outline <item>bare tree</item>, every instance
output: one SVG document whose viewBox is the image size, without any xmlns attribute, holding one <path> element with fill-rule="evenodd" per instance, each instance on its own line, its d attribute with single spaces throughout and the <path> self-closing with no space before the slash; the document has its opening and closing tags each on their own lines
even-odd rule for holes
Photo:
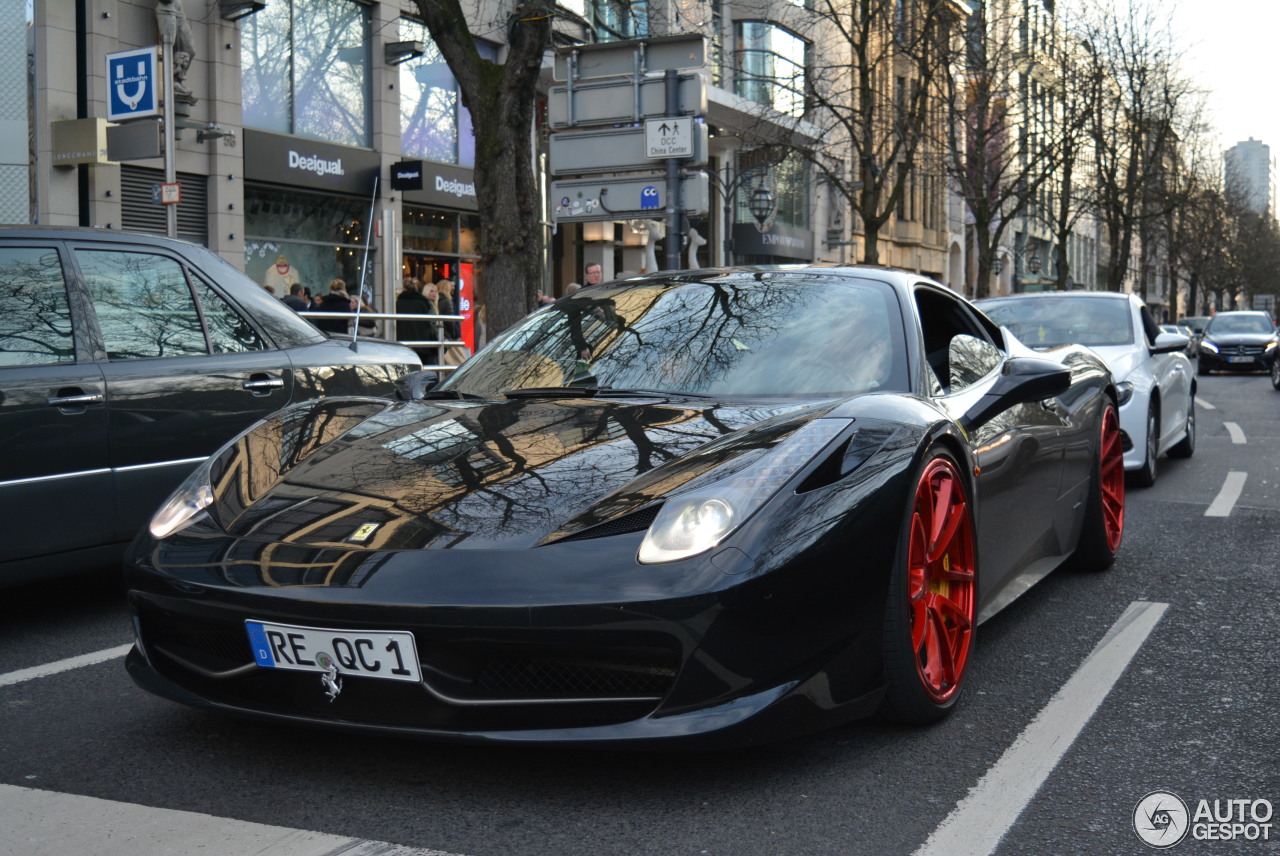
<svg viewBox="0 0 1280 856">
<path fill-rule="evenodd" d="M 798 75 L 789 64 L 775 63 L 774 76 L 766 82 L 778 92 L 759 112 L 760 118 L 792 132 L 786 142 L 793 156 L 810 163 L 833 197 L 831 204 L 855 212 L 864 237 L 862 262 L 880 263 L 882 231 L 895 215 L 908 220 L 913 209 L 929 204 L 929 195 L 941 200 L 940 168 L 928 148 L 939 138 L 934 125 L 940 117 L 938 79 L 947 66 L 946 42 L 960 19 L 952 2 L 930 0 L 908 3 L 897 0 L 815 0 L 804 21 L 795 23 L 814 39 L 806 70 Z M 740 93 L 763 80 L 762 67 L 747 50 L 738 56 L 735 71 Z M 761 142 L 770 140 L 761 130 Z"/>
<path fill-rule="evenodd" d="M 557 6 L 552 0 L 520 0 L 504 8 L 503 26 L 508 37 L 505 61 L 500 64 L 484 58 L 478 50 L 470 22 L 460 0 L 414 0 L 420 15 L 457 81 L 463 103 L 471 113 L 476 143 L 475 173 L 488 330 L 491 336 L 513 324 L 533 308 L 545 275 L 545 239 L 539 189 L 531 154 L 538 80 L 545 51 L 550 47 L 553 20 Z"/>
<path fill-rule="evenodd" d="M 1145 221 L 1164 219 L 1172 199 L 1163 185 L 1171 166 L 1190 87 L 1179 72 L 1174 39 L 1168 27 L 1168 9 L 1154 0 L 1131 0 L 1118 4 L 1102 0 L 1089 0 L 1081 34 L 1092 47 L 1102 78 L 1101 96 L 1091 132 L 1097 159 L 1098 212 L 1107 232 L 1106 286 L 1119 291 L 1130 272 L 1135 242 Z M 1139 287 L 1145 296 L 1146 270 L 1141 270 Z M 1142 261 L 1147 264 L 1151 256 L 1143 254 Z"/>
</svg>

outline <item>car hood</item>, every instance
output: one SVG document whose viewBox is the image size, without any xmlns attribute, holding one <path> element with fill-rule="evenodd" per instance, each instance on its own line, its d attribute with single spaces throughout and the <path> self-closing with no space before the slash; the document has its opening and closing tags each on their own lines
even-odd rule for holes
<svg viewBox="0 0 1280 856">
<path fill-rule="evenodd" d="M 513 549 L 567 537 L 601 525 L 620 532 L 646 529 L 657 499 L 727 466 L 748 461 L 830 407 L 777 402 L 727 405 L 692 399 L 624 400 L 518 398 L 491 402 L 391 402 L 369 399 L 326 399 L 290 408 L 264 421 L 217 457 L 209 474 L 215 497 L 211 515 L 226 533 L 249 540 L 346 549 Z"/>
<path fill-rule="evenodd" d="M 1214 333 L 1205 335 L 1204 340 L 1220 345 L 1264 345 L 1276 339 L 1275 334 L 1265 333 L 1226 333 L 1220 334 Z"/>
</svg>

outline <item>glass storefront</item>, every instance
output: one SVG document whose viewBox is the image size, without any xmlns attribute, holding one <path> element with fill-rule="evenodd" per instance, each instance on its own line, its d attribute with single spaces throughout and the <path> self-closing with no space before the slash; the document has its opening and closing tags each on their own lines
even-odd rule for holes
<svg viewBox="0 0 1280 856">
<path fill-rule="evenodd" d="M 361 278 L 361 269 L 365 262 L 365 244 L 369 212 L 368 200 L 342 196 L 302 192 L 298 190 L 245 185 L 246 246 L 245 273 L 263 286 L 271 285 L 277 297 L 283 297 L 293 282 L 300 282 L 311 289 L 313 295 L 325 293 L 332 278 L 342 278 L 352 292 Z M 366 296 L 372 293 L 375 248 L 370 252 L 364 277 Z"/>
<path fill-rule="evenodd" d="M 457 283 L 459 301 L 455 311 L 464 316 L 463 337 L 473 349 L 484 343 L 483 313 L 478 308 L 484 304 L 478 251 L 479 241 L 479 217 L 475 214 L 406 205 L 403 214 L 402 239 L 402 276 L 418 278 L 424 284 L 450 278 Z"/>
</svg>

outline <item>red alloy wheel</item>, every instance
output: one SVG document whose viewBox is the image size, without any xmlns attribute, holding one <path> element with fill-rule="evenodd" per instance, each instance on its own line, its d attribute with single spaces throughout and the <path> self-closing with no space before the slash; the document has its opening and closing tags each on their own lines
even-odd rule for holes
<svg viewBox="0 0 1280 856">
<path fill-rule="evenodd" d="M 1100 466 L 1100 480 L 1103 520 L 1108 546 L 1113 555 L 1119 548 L 1124 527 L 1125 493 L 1125 480 L 1123 464 L 1123 452 L 1116 408 L 1108 406 L 1104 412 L 1101 431 Z"/>
<path fill-rule="evenodd" d="M 976 600 L 975 555 L 972 515 L 960 474 L 950 459 L 937 458 L 928 465 L 917 486 L 910 533 L 907 582 L 911 616 L 911 643 L 920 680 L 932 702 L 944 704 L 958 691 L 972 645 Z"/>
</svg>

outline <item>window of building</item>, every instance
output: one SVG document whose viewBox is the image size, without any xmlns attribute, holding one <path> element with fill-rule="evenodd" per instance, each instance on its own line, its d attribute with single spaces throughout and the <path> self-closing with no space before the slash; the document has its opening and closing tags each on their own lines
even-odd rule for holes
<svg viewBox="0 0 1280 856">
<path fill-rule="evenodd" d="M 649 0 L 571 0 L 566 6 L 581 15 L 594 28 L 597 41 L 605 42 L 651 36 Z"/>
<path fill-rule="evenodd" d="M 241 48 L 243 121 L 245 126 L 350 145 L 369 146 L 371 141 L 369 77 L 371 58 L 370 16 L 368 7 L 353 0 L 275 0 L 259 13 L 243 19 Z"/>
<path fill-rule="evenodd" d="M 406 156 L 473 168 L 475 161 L 474 132 L 470 113 L 462 104 L 457 81 L 423 23 L 402 17 L 399 24 L 399 39 L 403 41 L 421 41 L 426 47 L 425 55 L 399 64 L 401 151 Z M 477 48 L 482 58 L 497 61 L 497 48 L 487 43 L 477 41 Z"/>
<path fill-rule="evenodd" d="M 760 21 L 744 21 L 737 24 L 737 57 L 736 94 L 751 101 L 771 107 L 786 115 L 801 116 L 805 111 L 806 92 L 807 42 L 778 25 Z"/>
<path fill-rule="evenodd" d="M 365 264 L 365 240 L 369 203 L 364 199 L 248 185 L 245 189 L 245 272 L 255 283 L 272 285 L 278 298 L 287 292 L 287 286 L 295 281 L 307 286 L 317 296 L 326 293 L 331 279 L 342 278 L 353 292 L 364 270 L 366 286 L 372 281 L 373 250 Z"/>
<path fill-rule="evenodd" d="M 769 168 L 762 178 L 742 182 L 736 194 L 735 223 L 756 223 L 755 218 L 749 209 L 751 197 L 758 187 L 763 186 L 774 195 L 775 205 L 773 221 L 788 226 L 804 229 L 810 228 L 810 185 L 808 164 L 801 157 L 794 155 Z M 744 169 L 740 159 L 738 169 Z"/>
</svg>

